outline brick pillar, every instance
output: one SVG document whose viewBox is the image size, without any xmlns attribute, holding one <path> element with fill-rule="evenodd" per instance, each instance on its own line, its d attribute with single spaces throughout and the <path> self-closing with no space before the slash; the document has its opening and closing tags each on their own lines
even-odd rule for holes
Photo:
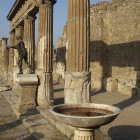
<svg viewBox="0 0 140 140">
<path fill-rule="evenodd" d="M 24 21 L 24 39 L 25 47 L 27 48 L 28 54 L 28 61 L 30 65 L 34 68 L 35 66 L 35 59 L 34 61 L 35 57 L 35 19 L 36 19 L 35 17 L 27 16 Z"/>
<path fill-rule="evenodd" d="M 45 0 L 44 3 L 39 6 L 39 14 L 38 33 L 38 69 L 42 70 L 41 71 L 39 75 L 40 81 L 41 82 L 39 87 L 38 90 L 38 104 L 43 107 L 43 106 L 47 106 L 53 103 L 53 82 L 52 78 L 53 64 L 52 65 L 53 59 L 53 5 L 54 5 L 56 1 L 55 0 L 49 1 L 51 0 Z"/>
<path fill-rule="evenodd" d="M 3 79 L 7 81 L 8 76 L 8 72 L 9 58 L 9 51 L 10 50 L 6 49 L 7 43 L 8 38 L 2 38 L 2 58 L 3 72 Z"/>
<path fill-rule="evenodd" d="M 89 14 L 90 8 L 90 4 L 89 0 L 68 0 L 68 16 L 67 29 L 68 33 L 67 40 L 68 45 L 67 60 L 67 71 L 65 79 L 65 103 L 75 103 L 90 102 L 90 95 L 89 97 L 90 91 L 90 79 L 91 77 L 89 71 L 89 39 L 90 35 L 89 33 L 90 29 Z"/>
</svg>

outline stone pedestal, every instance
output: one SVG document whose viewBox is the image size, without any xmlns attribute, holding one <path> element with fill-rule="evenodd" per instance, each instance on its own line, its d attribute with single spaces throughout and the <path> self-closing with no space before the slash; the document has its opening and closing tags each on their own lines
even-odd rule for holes
<svg viewBox="0 0 140 140">
<path fill-rule="evenodd" d="M 36 74 L 18 74 L 16 80 L 17 84 L 18 82 L 19 88 L 19 98 L 17 107 L 19 112 L 24 113 L 25 113 L 36 107 L 36 101 L 35 103 L 36 98 L 36 94 L 38 83 L 38 78 Z"/>
<path fill-rule="evenodd" d="M 74 140 L 94 140 L 94 130 L 92 129 L 88 129 L 78 128 L 80 129 L 76 129 L 74 132 Z"/>
<path fill-rule="evenodd" d="M 91 84 L 91 76 L 90 72 L 67 72 L 65 75 L 65 87 L 64 91 L 65 101 L 66 104 L 77 103 L 88 103 L 90 102 L 90 98 Z"/>
</svg>

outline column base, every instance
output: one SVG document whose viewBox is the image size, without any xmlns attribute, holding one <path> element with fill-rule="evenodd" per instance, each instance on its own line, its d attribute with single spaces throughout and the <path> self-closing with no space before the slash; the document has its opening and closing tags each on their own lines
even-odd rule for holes
<svg viewBox="0 0 140 140">
<path fill-rule="evenodd" d="M 74 140 L 94 140 L 95 134 L 93 129 L 89 129 L 79 128 L 80 129 L 76 129 L 74 132 Z"/>
<path fill-rule="evenodd" d="M 65 85 L 64 92 L 65 102 L 66 104 L 79 103 L 90 103 L 91 101 L 90 92 L 91 94 L 91 76 L 90 72 L 69 72 L 71 73 L 66 73 L 65 76 Z"/>
<path fill-rule="evenodd" d="M 37 72 L 39 76 L 40 86 L 39 84 L 38 90 L 38 94 L 37 99 L 38 105 L 42 108 L 44 108 L 54 105 L 53 89 L 53 84 L 52 73 L 47 73 L 41 72 L 41 69 L 39 73 Z"/>
<path fill-rule="evenodd" d="M 17 84 L 18 82 L 19 88 L 19 98 L 17 106 L 18 111 L 22 113 L 26 113 L 33 109 L 35 109 L 36 105 L 36 94 L 38 83 L 38 79 L 36 74 L 18 74 L 16 80 Z"/>
</svg>

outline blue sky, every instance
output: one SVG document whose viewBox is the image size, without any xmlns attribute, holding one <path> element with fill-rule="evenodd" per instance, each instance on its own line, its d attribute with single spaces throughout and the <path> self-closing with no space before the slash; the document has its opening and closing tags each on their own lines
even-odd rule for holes
<svg viewBox="0 0 140 140">
<path fill-rule="evenodd" d="M 66 23 L 67 17 L 67 10 L 68 0 L 57 0 L 57 2 L 54 7 L 54 44 L 56 48 L 56 46 L 57 38 L 62 36 L 63 28 Z M 12 6 L 15 1 L 16 0 L 2 0 L 2 1 L 0 5 L 0 39 L 4 37 L 5 37 L 9 38 L 10 24 L 10 22 L 6 20 L 7 15 L 10 10 Z M 91 3 L 96 3 L 102 0 L 90 0 Z M 37 33 L 37 20 L 36 22 L 36 35 Z M 111 1 L 109 0 L 104 0 L 107 1 Z"/>
</svg>

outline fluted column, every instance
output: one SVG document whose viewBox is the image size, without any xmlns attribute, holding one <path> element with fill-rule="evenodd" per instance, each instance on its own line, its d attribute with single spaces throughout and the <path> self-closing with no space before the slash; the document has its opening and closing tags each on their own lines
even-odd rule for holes
<svg viewBox="0 0 140 140">
<path fill-rule="evenodd" d="M 23 31 L 23 26 L 18 25 L 15 29 L 15 43 L 14 41 L 15 45 L 16 45 L 18 41 L 17 42 L 16 36 L 21 36 L 23 39 L 23 35 L 24 31 L 23 33 L 24 29 Z M 14 50 L 14 66 L 17 66 L 18 55 L 17 50 Z"/>
<path fill-rule="evenodd" d="M 3 74 L 4 78 L 3 76 L 4 80 L 7 80 L 8 76 L 8 72 L 9 58 L 9 51 L 10 50 L 6 49 L 7 43 L 8 38 L 2 38 L 2 58 L 3 70 Z"/>
<path fill-rule="evenodd" d="M 2 40 L 0 40 L 0 67 L 1 65 L 2 53 Z"/>
<path fill-rule="evenodd" d="M 2 76 L 2 40 L 0 40 L 0 76 Z"/>
<path fill-rule="evenodd" d="M 65 78 L 65 103 L 75 103 L 90 102 L 90 95 L 89 97 L 90 91 L 90 82 L 89 63 L 89 39 L 90 35 L 89 33 L 90 29 L 89 15 L 90 5 L 90 1 L 88 0 L 68 0 L 68 13 L 67 32 L 67 43 L 68 47 L 67 56 L 67 72 Z"/>
<path fill-rule="evenodd" d="M 27 16 L 24 21 L 24 39 L 25 47 L 27 48 L 28 54 L 28 62 L 32 67 L 34 70 L 34 66 L 35 60 L 34 60 L 35 58 L 35 19 L 36 19 L 35 17 Z"/>
<path fill-rule="evenodd" d="M 13 79 L 13 75 L 14 61 L 14 50 L 15 49 L 11 48 L 9 50 L 9 60 L 8 73 L 8 80 L 10 84 L 12 83 Z M 16 32 L 12 31 L 10 33 L 10 46 L 14 46 L 15 44 L 15 33 Z"/>
<path fill-rule="evenodd" d="M 52 78 L 53 64 L 52 65 L 53 59 L 53 5 L 54 5 L 56 1 L 54 0 L 44 0 L 44 1 L 39 7 L 39 13 L 38 32 L 38 60 L 37 62 L 38 66 L 36 67 L 42 71 L 39 75 L 40 81 L 41 82 L 39 87 L 38 90 L 38 104 L 41 106 L 47 106 L 53 103 L 53 82 Z"/>
<path fill-rule="evenodd" d="M 10 48 L 9 53 L 9 65 L 12 66 L 14 65 L 14 49 L 12 48 Z M 14 46 L 15 42 L 15 33 L 16 32 L 12 31 L 10 33 L 10 46 Z"/>
</svg>

